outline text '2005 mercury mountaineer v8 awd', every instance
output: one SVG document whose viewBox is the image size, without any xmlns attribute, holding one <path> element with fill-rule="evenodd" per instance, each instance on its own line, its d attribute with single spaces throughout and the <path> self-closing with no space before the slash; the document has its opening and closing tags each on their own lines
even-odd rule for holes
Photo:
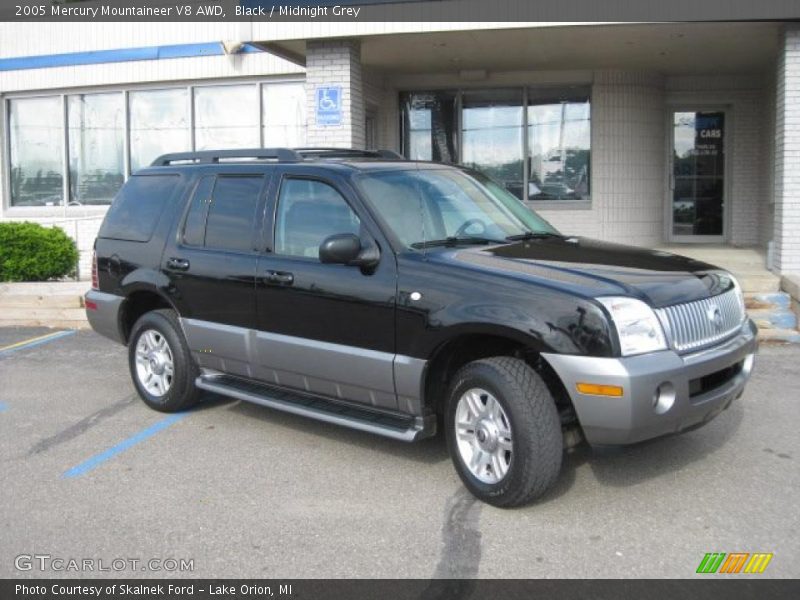
<svg viewBox="0 0 800 600">
<path fill-rule="evenodd" d="M 746 316 L 742 293 L 734 277 L 722 270 L 681 256 L 563 235 L 490 178 L 466 168 L 404 160 L 391 152 L 307 148 L 212 151 L 166 155 L 130 178 L 112 204 L 96 239 L 92 290 L 86 294 L 86 313 L 94 330 L 128 346 L 132 380 L 145 403 L 158 411 L 182 411 L 194 404 L 203 390 L 405 441 L 429 437 L 443 427 L 454 466 L 467 488 L 480 499 L 500 507 L 518 506 L 539 497 L 558 479 L 565 442 L 579 434 L 591 445 L 625 445 L 705 424 L 739 397 L 751 372 L 756 348 L 755 327 Z"/>
</svg>

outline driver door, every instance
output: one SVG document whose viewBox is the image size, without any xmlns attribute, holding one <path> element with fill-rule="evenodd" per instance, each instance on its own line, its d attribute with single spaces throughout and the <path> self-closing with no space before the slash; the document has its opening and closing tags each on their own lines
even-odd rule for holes
<svg viewBox="0 0 800 600">
<path fill-rule="evenodd" d="M 316 394 L 391 409 L 397 408 L 393 372 L 395 329 L 396 264 L 393 253 L 361 208 L 357 198 L 346 181 L 326 178 L 303 166 L 286 166 L 281 169 L 271 192 L 272 210 L 270 245 L 258 260 L 256 286 L 258 323 L 256 376 L 264 381 Z M 381 250 L 380 262 L 373 270 L 365 271 L 357 267 L 320 263 L 318 253 L 319 245 L 327 236 L 349 232 L 376 242 Z"/>
</svg>

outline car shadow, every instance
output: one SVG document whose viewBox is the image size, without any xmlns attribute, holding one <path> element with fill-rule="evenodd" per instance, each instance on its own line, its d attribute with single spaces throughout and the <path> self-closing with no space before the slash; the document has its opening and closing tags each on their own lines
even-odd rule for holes
<svg viewBox="0 0 800 600">
<path fill-rule="evenodd" d="M 600 448 L 583 444 L 565 453 L 560 476 L 554 486 L 543 496 L 528 507 L 533 508 L 556 500 L 568 493 L 575 484 L 578 470 L 587 465 L 598 484 L 613 487 L 628 487 L 678 471 L 695 462 L 700 461 L 726 446 L 739 428 L 744 417 L 744 409 L 738 400 L 710 423 L 696 430 L 663 437 L 628 446 Z M 247 402 L 241 402 L 211 393 L 206 393 L 203 401 L 194 410 L 222 407 L 248 418 L 256 419 L 335 442 L 357 446 L 367 451 L 388 454 L 401 459 L 434 464 L 450 460 L 444 437 L 440 431 L 435 437 L 412 443 L 408 443 L 299 416 Z"/>
<path fill-rule="evenodd" d="M 581 467 L 588 466 L 596 482 L 601 485 L 622 488 L 632 486 L 676 472 L 728 446 L 734 451 L 729 442 L 741 425 L 744 417 L 744 409 L 737 401 L 710 423 L 696 430 L 662 437 L 627 446 L 611 447 L 592 447 L 584 443 L 565 454 L 560 477 L 555 486 L 538 501 L 529 506 L 533 507 L 557 500 L 572 488 L 577 478 L 577 472 Z"/>
</svg>

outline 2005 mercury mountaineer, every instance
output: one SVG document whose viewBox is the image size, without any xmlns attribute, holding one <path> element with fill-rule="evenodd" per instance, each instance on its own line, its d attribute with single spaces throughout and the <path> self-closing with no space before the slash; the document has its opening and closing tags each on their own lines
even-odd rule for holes
<svg viewBox="0 0 800 600">
<path fill-rule="evenodd" d="M 182 411 L 195 403 L 203 390 L 405 441 L 427 438 L 443 427 L 455 468 L 469 490 L 484 501 L 504 508 L 524 504 L 543 494 L 558 478 L 565 441 L 579 433 L 592 445 L 628 444 L 702 425 L 728 407 L 741 394 L 753 366 L 756 327 L 746 316 L 741 290 L 732 275 L 705 263 L 665 253 L 562 235 L 491 179 L 469 169 L 405 160 L 389 152 L 305 148 L 204 152 L 165 155 L 129 179 L 111 206 L 96 240 L 92 290 L 86 294 L 86 312 L 94 330 L 128 346 L 132 379 L 145 404 L 159 411 Z"/>
</svg>

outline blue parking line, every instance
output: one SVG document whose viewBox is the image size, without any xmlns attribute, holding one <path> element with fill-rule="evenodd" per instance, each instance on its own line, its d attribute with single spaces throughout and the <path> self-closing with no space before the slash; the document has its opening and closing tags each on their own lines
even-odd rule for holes
<svg viewBox="0 0 800 600">
<path fill-rule="evenodd" d="M 176 413 L 169 416 L 100 453 L 73 467 L 62 474 L 62 478 L 74 478 L 82 475 L 90 471 L 119 454 L 139 443 L 149 438 L 185 417 L 189 413 Z"/>
<path fill-rule="evenodd" d="M 8 409 L 9 408 L 7 404 L 1 401 L 0 402 L 0 413 L 6 412 Z"/>
<path fill-rule="evenodd" d="M 17 343 L 1 348 L 0 349 L 0 357 L 7 355 L 20 350 L 32 348 L 44 344 L 75 334 L 76 330 L 65 330 L 53 333 Z"/>
</svg>

